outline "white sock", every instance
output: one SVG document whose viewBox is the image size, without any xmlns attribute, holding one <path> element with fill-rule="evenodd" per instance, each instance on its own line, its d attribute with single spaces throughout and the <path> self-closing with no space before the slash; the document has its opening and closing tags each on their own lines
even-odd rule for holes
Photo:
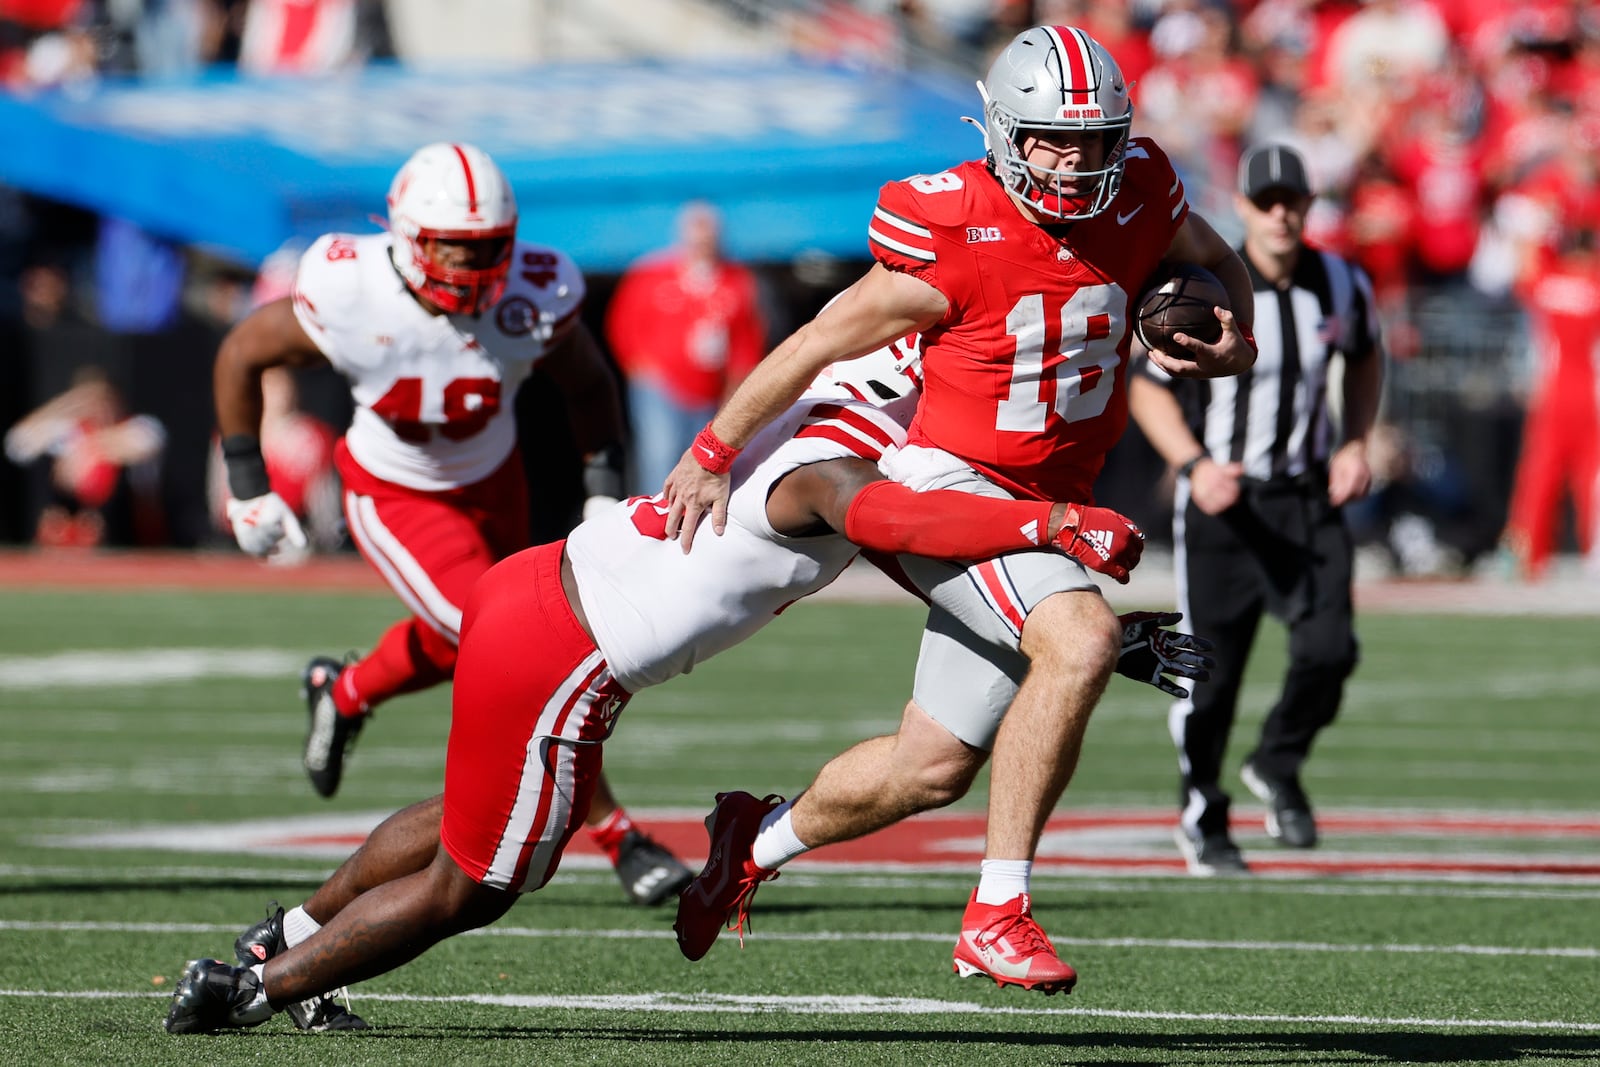
<svg viewBox="0 0 1600 1067">
<path fill-rule="evenodd" d="M 285 940 L 288 946 L 293 947 L 307 940 L 321 929 L 321 924 L 312 919 L 302 906 L 297 906 L 285 913 L 283 920 L 283 928 Z"/>
<path fill-rule="evenodd" d="M 784 802 L 767 814 L 763 819 L 752 849 L 752 859 L 759 867 L 774 871 L 790 860 L 810 850 L 798 837 L 793 830 L 791 812 L 794 800 Z"/>
<path fill-rule="evenodd" d="M 977 895 L 978 903 L 989 905 L 1000 905 L 1028 892 L 1032 862 L 1023 860 L 992 860 L 984 859 L 982 863 Z"/>
</svg>

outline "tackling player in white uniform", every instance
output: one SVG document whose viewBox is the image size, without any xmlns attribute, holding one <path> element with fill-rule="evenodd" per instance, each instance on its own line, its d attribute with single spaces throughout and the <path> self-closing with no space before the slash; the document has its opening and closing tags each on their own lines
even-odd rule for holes
<svg viewBox="0 0 1600 1067">
<path fill-rule="evenodd" d="M 190 962 L 165 1020 L 170 1033 L 193 1033 L 256 1025 L 287 1004 L 397 967 L 445 937 L 493 922 L 523 893 L 539 889 L 553 875 L 599 774 L 602 747 L 634 691 L 669 679 L 757 631 L 795 600 L 829 584 L 864 545 L 884 553 L 929 552 L 965 559 L 1023 547 L 1059 549 L 1123 581 L 1139 555 L 1137 538 L 1108 560 L 1091 547 L 1111 525 L 1138 531 L 1113 511 L 1055 503 L 975 498 L 960 492 L 915 492 L 881 478 L 874 463 L 901 443 L 914 398 L 891 353 L 852 364 L 854 376 L 819 385 L 747 447 L 734 467 L 728 530 L 714 549 L 685 554 L 665 536 L 665 504 L 660 497 L 627 500 L 581 524 L 568 540 L 519 553 L 493 569 L 477 587 L 466 614 L 443 795 L 391 815 L 299 910 L 322 924 L 309 937 L 262 939 L 254 927 L 236 945 L 244 968 L 206 959 Z M 1172 639 L 1154 679 L 1136 650 L 1141 680 L 1160 680 L 1161 671 L 1191 676 L 1202 671 L 1205 659 L 1183 651 L 1185 638 L 1157 629 L 1165 615 L 1134 622 L 1143 646 Z M 901 393 L 889 411 L 856 398 Z"/>
<path fill-rule="evenodd" d="M 489 157 L 472 145 L 441 143 L 420 148 L 398 172 L 388 195 L 388 233 L 323 235 L 302 255 L 291 296 L 263 305 L 231 330 L 220 347 L 214 374 L 215 402 L 232 499 L 227 512 L 239 545 L 260 557 L 305 539 L 290 509 L 269 485 L 258 439 L 262 414 L 261 373 L 268 367 L 330 365 L 347 379 L 357 410 L 336 451 L 345 515 L 354 543 L 413 613 L 387 630 L 369 655 L 349 665 L 318 656 L 306 668 L 304 685 L 310 719 L 303 763 L 318 794 L 331 797 L 340 784 L 345 754 L 373 709 L 385 699 L 447 681 L 454 674 L 463 606 L 473 585 L 494 563 L 530 544 L 527 491 L 514 423 L 513 397 L 537 363 L 565 396 L 578 449 L 586 456 L 587 511 L 621 497 L 623 423 L 616 381 L 579 316 L 585 296 L 584 277 L 569 257 L 556 249 L 516 240 L 517 207 L 510 183 Z M 687 881 L 688 870 L 633 826 L 603 785 L 592 810 L 595 841 L 609 854 L 632 900 L 659 904 Z"/>
</svg>

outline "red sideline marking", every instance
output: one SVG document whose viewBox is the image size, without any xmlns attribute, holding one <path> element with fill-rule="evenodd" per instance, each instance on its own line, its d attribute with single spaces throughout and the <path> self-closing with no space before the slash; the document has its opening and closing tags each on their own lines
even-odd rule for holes
<svg viewBox="0 0 1600 1067">
<path fill-rule="evenodd" d="M 236 552 L 146 551 L 111 551 L 39 550 L 0 552 L 0 586 L 30 588 L 53 587 L 177 588 L 182 589 L 317 591 L 388 591 L 380 577 L 357 555 L 314 556 L 297 565 L 284 566 L 268 564 Z"/>
<path fill-rule="evenodd" d="M 1383 852 L 1300 852 L 1268 846 L 1249 850 L 1249 861 L 1257 872 L 1311 876 L 1370 874 L 1397 876 L 1520 876 L 1555 875 L 1573 878 L 1600 878 L 1600 860 L 1534 852 L 1486 856 L 1481 839 L 1487 837 L 1600 839 L 1600 818 L 1561 815 L 1492 817 L 1479 814 L 1423 813 L 1331 813 L 1319 813 L 1319 823 L 1330 837 L 1341 838 L 1332 848 L 1359 849 L 1370 836 L 1392 840 L 1396 835 L 1470 839 L 1474 854 Z M 1049 820 L 1035 870 L 1053 873 L 1179 873 L 1185 866 L 1165 837 L 1175 818 L 1168 811 L 1111 811 L 1063 814 Z M 825 847 L 796 861 L 794 866 L 843 864 L 875 868 L 974 868 L 980 862 L 985 823 L 983 815 L 930 813 L 852 842 Z M 702 820 L 643 817 L 640 821 L 650 834 L 693 867 L 703 862 L 707 841 Z M 342 845 L 352 851 L 364 840 L 361 834 L 285 835 L 260 844 L 285 848 Z M 1108 845 L 1104 851 L 1084 850 L 1079 842 L 1062 845 L 1058 836 L 1109 829 L 1130 830 L 1130 841 L 1126 846 Z M 1258 813 L 1239 812 L 1234 822 L 1242 838 L 1262 836 Z M 568 854 L 594 856 L 600 852 L 582 832 L 569 845 Z"/>
</svg>

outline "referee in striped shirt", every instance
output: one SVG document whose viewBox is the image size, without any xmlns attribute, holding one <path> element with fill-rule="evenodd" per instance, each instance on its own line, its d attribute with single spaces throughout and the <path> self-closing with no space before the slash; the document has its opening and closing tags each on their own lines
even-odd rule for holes
<svg viewBox="0 0 1600 1067">
<path fill-rule="evenodd" d="M 1222 786 L 1222 767 L 1246 663 L 1264 611 L 1287 624 L 1290 660 L 1282 691 L 1240 772 L 1243 783 L 1267 805 L 1267 832 L 1282 845 L 1306 849 L 1317 842 L 1316 824 L 1299 776 L 1316 735 L 1333 720 L 1359 653 L 1351 616 L 1352 544 L 1339 508 L 1370 488 L 1367 442 L 1381 399 L 1383 357 L 1370 283 L 1357 266 L 1305 245 L 1301 235 L 1313 196 L 1304 160 L 1290 147 L 1266 144 L 1249 152 L 1240 162 L 1235 203 L 1246 233 L 1241 253 L 1253 280 L 1259 355 L 1253 368 L 1234 378 L 1172 380 L 1147 359 L 1130 379 L 1131 413 L 1152 445 L 1177 471 L 1173 519 L 1179 606 L 1196 634 L 1214 641 L 1217 669 L 1171 710 L 1170 725 L 1183 777 L 1176 840 L 1193 874 L 1243 872 L 1248 868 L 1228 830 L 1229 796 Z M 1327 408 L 1328 369 L 1335 355 L 1342 359 L 1342 434 Z"/>
</svg>

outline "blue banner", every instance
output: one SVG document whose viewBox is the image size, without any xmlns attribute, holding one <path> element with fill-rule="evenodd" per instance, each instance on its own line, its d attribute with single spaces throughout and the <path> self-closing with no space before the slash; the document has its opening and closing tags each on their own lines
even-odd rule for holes
<svg viewBox="0 0 1600 1067">
<path fill-rule="evenodd" d="M 706 198 L 724 210 L 729 251 L 748 261 L 784 261 L 808 250 L 852 258 L 866 256 L 865 228 L 879 187 L 885 181 L 942 169 L 982 153 L 981 137 L 958 119 L 980 107 L 975 88 L 950 78 L 866 72 L 789 61 L 740 61 L 735 65 L 645 63 L 543 67 L 506 71 L 429 73 L 383 65 L 320 80 L 250 79 L 219 73 L 181 82 L 107 82 L 85 93 L 0 97 L 0 181 L 137 223 L 159 235 L 208 248 L 252 266 L 288 239 L 337 230 L 371 232 L 393 172 L 413 149 L 436 139 L 473 141 L 494 156 L 517 189 L 523 237 L 564 248 L 589 272 L 617 271 L 638 254 L 670 242 L 675 211 L 688 198 Z"/>
</svg>

